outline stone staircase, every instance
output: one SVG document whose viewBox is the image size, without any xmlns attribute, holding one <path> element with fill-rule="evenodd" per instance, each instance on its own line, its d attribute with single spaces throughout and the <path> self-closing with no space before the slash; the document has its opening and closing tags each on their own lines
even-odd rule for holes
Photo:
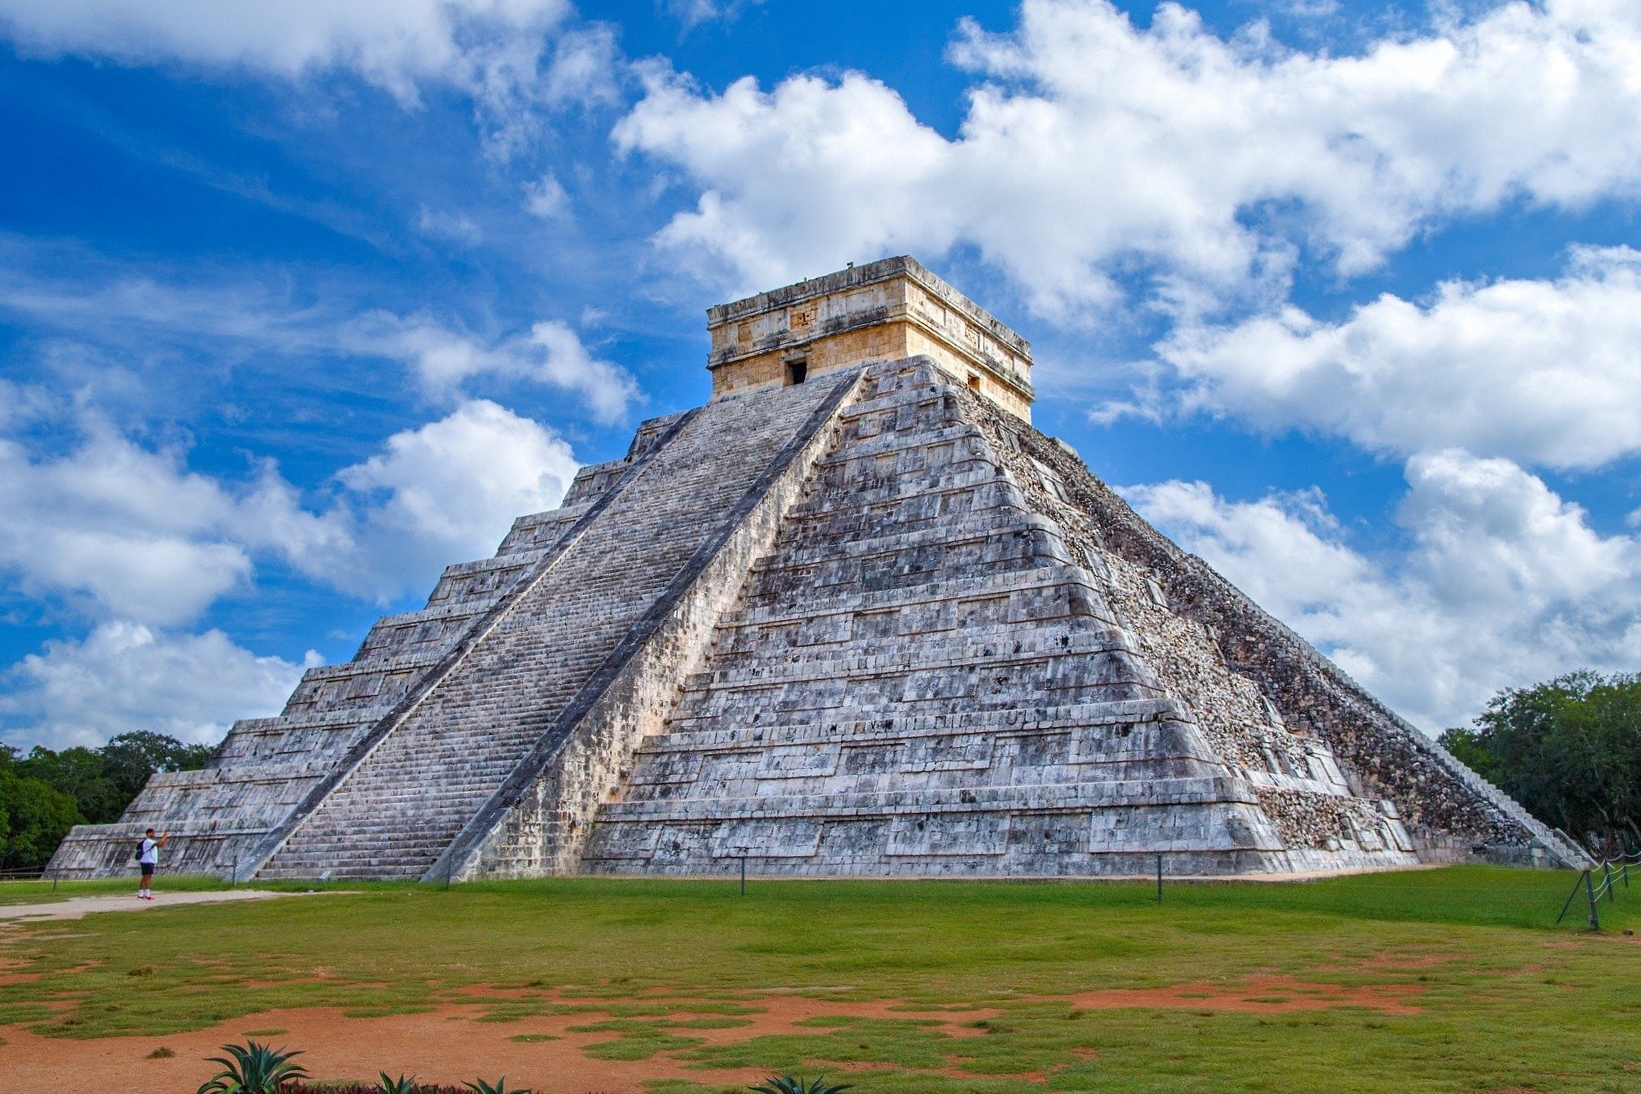
<svg viewBox="0 0 1641 1094">
<path fill-rule="evenodd" d="M 724 400 L 705 407 L 623 485 L 602 513 L 562 550 L 551 566 L 383 738 L 365 760 L 310 814 L 262 869 L 259 877 L 421 877 L 537 743 L 545 730 L 615 650 L 656 598 L 724 523 L 740 497 L 838 384 L 806 384 L 756 400 Z"/>
<path fill-rule="evenodd" d="M 639 465 L 682 414 L 645 422 L 626 458 L 582 469 L 559 509 L 518 518 L 493 558 L 447 566 L 422 610 L 383 617 L 373 625 L 352 661 L 308 670 L 278 717 L 239 720 L 204 770 L 155 774 L 116 825 L 78 825 L 62 843 L 48 868 L 57 876 L 112 876 L 129 868 L 130 848 L 148 825 L 171 833 L 166 852 L 167 868 L 181 872 L 223 874 L 248 870 L 266 854 L 266 845 L 347 761 L 351 752 L 365 744 L 488 615 L 504 604 L 533 573 L 550 563 L 572 529 L 629 470 Z"/>
</svg>

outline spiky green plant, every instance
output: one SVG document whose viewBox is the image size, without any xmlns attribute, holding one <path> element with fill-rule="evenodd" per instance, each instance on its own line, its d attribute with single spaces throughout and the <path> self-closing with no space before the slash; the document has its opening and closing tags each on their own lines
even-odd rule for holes
<svg viewBox="0 0 1641 1094">
<path fill-rule="evenodd" d="M 386 1072 L 379 1072 L 379 1094 L 416 1094 L 416 1088 L 414 1076 L 407 1077 L 402 1074 L 396 1079 L 390 1078 Z"/>
<path fill-rule="evenodd" d="M 838 1094 L 851 1088 L 852 1084 L 827 1084 L 820 1076 L 810 1082 L 788 1075 L 771 1077 L 766 1083 L 749 1088 L 761 1094 Z"/>
<path fill-rule="evenodd" d="M 222 1063 L 223 1069 L 199 1088 L 196 1094 L 277 1094 L 285 1082 L 307 1077 L 306 1069 L 290 1061 L 301 1051 L 286 1051 L 252 1040 L 242 1046 L 233 1044 L 221 1046 L 228 1056 L 208 1058 L 209 1062 Z"/>
<path fill-rule="evenodd" d="M 494 1086 L 481 1079 L 476 1080 L 472 1083 L 463 1084 L 475 1094 L 532 1094 L 528 1089 L 521 1089 L 510 1091 L 505 1087 L 505 1076 L 502 1076 Z"/>
</svg>

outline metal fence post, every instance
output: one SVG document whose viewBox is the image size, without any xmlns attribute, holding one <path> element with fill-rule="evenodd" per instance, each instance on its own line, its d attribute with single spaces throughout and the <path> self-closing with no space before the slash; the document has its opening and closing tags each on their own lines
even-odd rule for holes
<svg viewBox="0 0 1641 1094">
<path fill-rule="evenodd" d="M 1596 894 L 1594 889 L 1592 871 L 1585 871 L 1585 878 L 1589 906 L 1589 922 L 1592 930 L 1599 931 L 1600 927 L 1598 915 L 1598 903 Z"/>
<path fill-rule="evenodd" d="M 1163 897 L 1163 855 L 1159 851 L 1156 856 L 1157 903 L 1161 904 Z"/>
<path fill-rule="evenodd" d="M 1575 880 L 1575 885 L 1564 904 L 1564 905 L 1555 922 L 1558 926 L 1561 923 L 1579 892 L 1579 884 Z M 1579 880 L 1583 880 L 1583 876 L 1587 876 L 1588 871 L 1584 871 Z"/>
<path fill-rule="evenodd" d="M 740 857 L 740 895 L 744 896 L 746 892 L 746 878 L 747 876 L 746 869 L 747 856 L 743 853 Z"/>
</svg>

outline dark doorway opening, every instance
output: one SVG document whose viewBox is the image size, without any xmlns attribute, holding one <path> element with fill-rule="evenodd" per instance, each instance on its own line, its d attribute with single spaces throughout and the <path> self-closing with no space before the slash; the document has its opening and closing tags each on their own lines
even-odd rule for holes
<svg viewBox="0 0 1641 1094">
<path fill-rule="evenodd" d="M 807 376 L 807 359 L 786 362 L 787 386 L 791 386 L 804 383 Z"/>
</svg>

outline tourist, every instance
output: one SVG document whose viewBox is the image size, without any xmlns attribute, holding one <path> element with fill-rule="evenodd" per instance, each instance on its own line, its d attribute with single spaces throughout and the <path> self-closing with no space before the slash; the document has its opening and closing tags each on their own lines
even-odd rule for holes
<svg viewBox="0 0 1641 1094">
<path fill-rule="evenodd" d="M 159 848 L 165 844 L 169 834 L 163 834 L 156 837 L 154 828 L 147 828 L 145 837 L 140 843 L 138 859 L 141 871 L 140 887 L 137 895 L 139 899 L 154 900 L 151 890 L 152 878 L 158 862 Z"/>
</svg>

